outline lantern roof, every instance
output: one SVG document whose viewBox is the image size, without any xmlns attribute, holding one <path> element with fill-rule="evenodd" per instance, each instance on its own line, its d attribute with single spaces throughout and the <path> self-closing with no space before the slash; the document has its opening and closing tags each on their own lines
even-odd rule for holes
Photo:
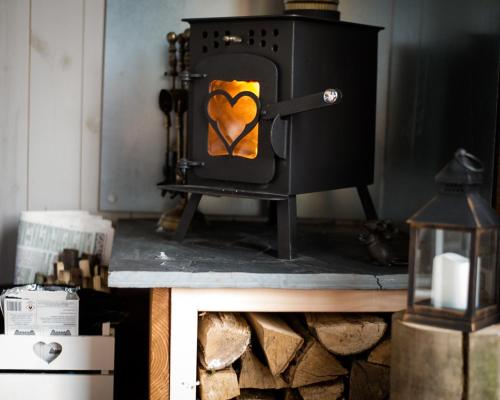
<svg viewBox="0 0 500 400">
<path fill-rule="evenodd" d="M 435 196 L 432 200 L 409 219 L 408 223 L 415 224 L 440 225 L 457 228 L 463 227 L 465 229 L 490 228 L 500 225 L 500 220 L 496 213 L 485 199 L 481 197 L 478 191 L 476 190 L 470 192 L 456 193 L 450 193 L 442 192 Z"/>
<path fill-rule="evenodd" d="M 462 149 L 458 149 L 455 153 L 454 158 L 447 163 L 438 173 L 435 177 L 436 182 L 441 185 L 461 185 L 465 186 L 482 184 L 483 178 L 483 174 L 484 168 L 482 162 L 476 157 Z"/>
<path fill-rule="evenodd" d="M 453 159 L 436 175 L 436 181 L 440 186 L 440 192 L 427 204 L 407 221 L 411 224 L 442 225 L 444 227 L 471 229 L 478 228 L 490 228 L 500 225 L 500 219 L 490 205 L 479 193 L 479 185 L 482 181 L 483 166 L 480 160 L 460 148 Z"/>
</svg>

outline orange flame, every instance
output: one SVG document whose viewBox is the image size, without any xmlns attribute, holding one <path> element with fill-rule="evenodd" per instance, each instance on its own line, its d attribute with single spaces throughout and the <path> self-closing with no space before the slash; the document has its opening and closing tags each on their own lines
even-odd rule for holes
<svg viewBox="0 0 500 400">
<path fill-rule="evenodd" d="M 222 95 L 215 95 L 210 100 L 208 104 L 208 113 L 211 119 L 216 121 L 219 131 L 229 145 L 238 138 L 245 128 L 247 124 L 254 120 L 257 112 L 257 106 L 254 100 L 248 96 L 243 96 L 238 99 L 236 103 L 232 106 L 226 97 Z M 222 90 L 226 92 L 233 98 L 240 93 L 244 91 L 253 92 L 258 98 L 260 93 L 260 85 L 258 82 L 236 81 L 225 81 L 215 80 L 210 83 L 209 90 L 210 93 L 217 90 Z M 233 155 L 250 159 L 254 159 L 257 155 L 258 151 L 258 133 L 259 123 L 237 144 L 233 150 Z M 209 124 L 208 129 L 208 153 L 212 156 L 218 156 L 229 155 L 224 144 L 213 128 Z"/>
</svg>

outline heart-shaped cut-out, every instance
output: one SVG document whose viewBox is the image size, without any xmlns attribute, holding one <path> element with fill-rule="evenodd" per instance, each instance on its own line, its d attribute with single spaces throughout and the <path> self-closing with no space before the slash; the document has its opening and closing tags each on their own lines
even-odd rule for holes
<svg viewBox="0 0 500 400">
<path fill-rule="evenodd" d="M 233 96 L 223 90 L 215 90 L 209 94 L 207 105 L 207 112 L 209 123 L 212 128 L 217 134 L 222 141 L 227 150 L 228 154 L 231 155 L 233 150 L 236 146 L 257 124 L 259 120 L 260 108 L 260 102 L 257 96 L 253 92 L 247 91 L 242 91 Z"/>
<path fill-rule="evenodd" d="M 60 355 L 62 351 L 62 345 L 56 342 L 47 343 L 40 341 L 33 345 L 33 351 L 37 356 L 48 364 L 55 360 Z"/>
</svg>

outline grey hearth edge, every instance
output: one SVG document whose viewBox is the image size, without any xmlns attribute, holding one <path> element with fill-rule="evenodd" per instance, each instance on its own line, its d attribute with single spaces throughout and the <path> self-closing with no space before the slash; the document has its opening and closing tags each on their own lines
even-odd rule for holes
<svg viewBox="0 0 500 400">
<path fill-rule="evenodd" d="M 297 241 L 299 258 L 289 261 L 277 259 L 273 253 L 274 228 L 262 222 L 245 223 L 233 221 L 216 221 L 193 227 L 182 244 L 171 240 L 171 234 L 157 231 L 155 220 L 120 220 L 118 226 L 110 267 L 109 286 L 125 288 L 236 288 L 317 289 L 397 290 L 407 288 L 407 271 L 405 267 L 381 267 L 370 262 L 364 247 L 357 239 L 360 226 L 340 226 L 330 221 L 319 224 L 299 224 Z"/>
</svg>

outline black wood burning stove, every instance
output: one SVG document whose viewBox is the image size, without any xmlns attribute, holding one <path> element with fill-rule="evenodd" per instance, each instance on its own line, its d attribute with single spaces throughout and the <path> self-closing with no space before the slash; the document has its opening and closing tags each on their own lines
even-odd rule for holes
<svg viewBox="0 0 500 400">
<path fill-rule="evenodd" d="M 189 89 L 189 110 L 186 158 L 180 159 L 177 166 L 184 179 L 184 183 L 162 187 L 168 191 L 192 193 L 175 235 L 177 241 L 184 238 L 202 195 L 233 196 L 275 201 L 277 205 L 278 257 L 287 259 L 294 258 L 294 235 L 296 215 L 296 194 L 307 193 L 356 186 L 368 219 L 377 219 L 367 187 L 373 179 L 378 27 L 369 26 L 301 15 L 290 14 L 278 16 L 186 19 L 190 24 L 190 70 L 181 72 L 181 80 Z"/>
</svg>

